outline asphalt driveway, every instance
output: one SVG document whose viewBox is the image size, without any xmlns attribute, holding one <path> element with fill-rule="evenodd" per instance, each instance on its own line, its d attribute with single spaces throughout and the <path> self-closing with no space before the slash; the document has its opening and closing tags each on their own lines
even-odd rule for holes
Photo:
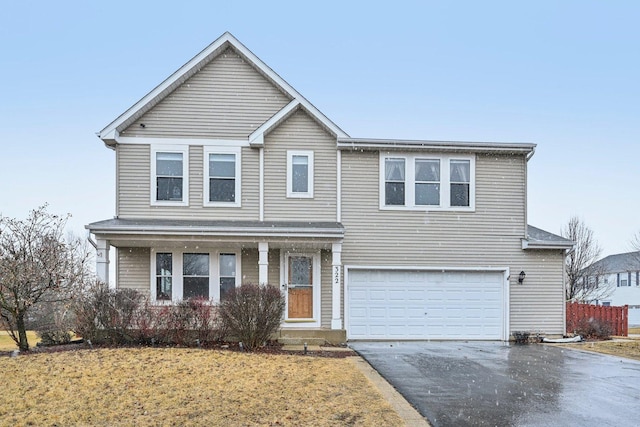
<svg viewBox="0 0 640 427">
<path fill-rule="evenodd" d="M 502 343 L 486 342 L 353 342 L 348 344 L 363 357 L 389 382 L 434 426 L 640 426 L 640 362 L 546 345 L 509 345 Z"/>
</svg>

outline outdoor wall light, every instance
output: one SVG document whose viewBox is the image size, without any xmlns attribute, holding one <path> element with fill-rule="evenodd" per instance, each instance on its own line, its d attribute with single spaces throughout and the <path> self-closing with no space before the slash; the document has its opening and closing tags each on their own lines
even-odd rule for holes
<svg viewBox="0 0 640 427">
<path fill-rule="evenodd" d="M 522 285 L 526 276 L 526 273 L 523 271 L 522 270 L 519 274 L 518 278 L 518 282 L 521 286 Z"/>
</svg>

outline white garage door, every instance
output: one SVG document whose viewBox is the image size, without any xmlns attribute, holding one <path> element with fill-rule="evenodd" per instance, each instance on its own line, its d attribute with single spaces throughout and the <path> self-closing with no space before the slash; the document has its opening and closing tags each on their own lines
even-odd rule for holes
<svg viewBox="0 0 640 427">
<path fill-rule="evenodd" d="M 352 339 L 459 339 L 502 340 L 505 325 L 503 272 L 451 272 L 349 269 L 348 276 L 347 338 Z"/>
</svg>

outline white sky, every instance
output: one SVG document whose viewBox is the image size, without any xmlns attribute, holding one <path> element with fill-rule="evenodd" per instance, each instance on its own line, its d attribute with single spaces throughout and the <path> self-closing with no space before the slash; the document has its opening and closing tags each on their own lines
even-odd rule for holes
<svg viewBox="0 0 640 427">
<path fill-rule="evenodd" d="M 236 37 L 351 136 L 362 137 L 538 143 L 536 153 L 529 164 L 529 223 L 558 234 L 571 215 L 579 214 L 594 231 L 606 254 L 628 251 L 630 236 L 640 229 L 638 195 L 640 144 L 640 2 L 565 1 L 505 2 L 486 1 L 352 2 L 341 1 L 303 2 L 199 2 L 185 1 L 168 3 L 128 1 L 4 2 L 0 16 L 0 172 L 0 214 L 24 218 L 30 209 L 48 201 L 51 213 L 72 213 L 71 229 L 84 234 L 83 224 L 113 217 L 115 210 L 115 170 L 113 153 L 94 135 L 226 30 Z"/>
</svg>

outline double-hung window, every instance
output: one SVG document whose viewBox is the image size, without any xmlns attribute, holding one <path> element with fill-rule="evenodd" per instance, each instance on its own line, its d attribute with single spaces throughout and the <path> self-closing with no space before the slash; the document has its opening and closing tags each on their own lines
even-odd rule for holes
<svg viewBox="0 0 640 427">
<path fill-rule="evenodd" d="M 440 206 L 440 159 L 417 159 L 415 161 L 415 204 L 423 206 Z"/>
<path fill-rule="evenodd" d="M 380 209 L 442 210 L 473 211 L 475 207 L 475 156 L 439 154 L 410 154 L 380 153 Z"/>
<path fill-rule="evenodd" d="M 402 158 L 385 158 L 385 205 L 390 206 L 401 206 L 405 205 L 405 166 L 406 160 Z"/>
<path fill-rule="evenodd" d="M 308 151 L 287 151 L 287 197 L 292 198 L 313 198 L 314 168 L 314 158 L 313 151 Z"/>
<path fill-rule="evenodd" d="M 240 148 L 226 147 L 207 147 L 205 150 L 205 177 L 204 204 L 208 206 L 221 206 L 240 207 L 240 187 L 241 183 L 240 172 L 240 159 L 241 153 Z"/>
<path fill-rule="evenodd" d="M 151 204 L 156 205 L 186 205 L 188 201 L 188 172 L 188 159 L 188 148 L 178 148 L 169 147 L 165 148 L 159 147 L 152 150 L 152 165 L 151 169 L 152 187 Z"/>
<path fill-rule="evenodd" d="M 194 298 L 209 298 L 209 253 L 183 253 L 183 299 Z"/>
</svg>

